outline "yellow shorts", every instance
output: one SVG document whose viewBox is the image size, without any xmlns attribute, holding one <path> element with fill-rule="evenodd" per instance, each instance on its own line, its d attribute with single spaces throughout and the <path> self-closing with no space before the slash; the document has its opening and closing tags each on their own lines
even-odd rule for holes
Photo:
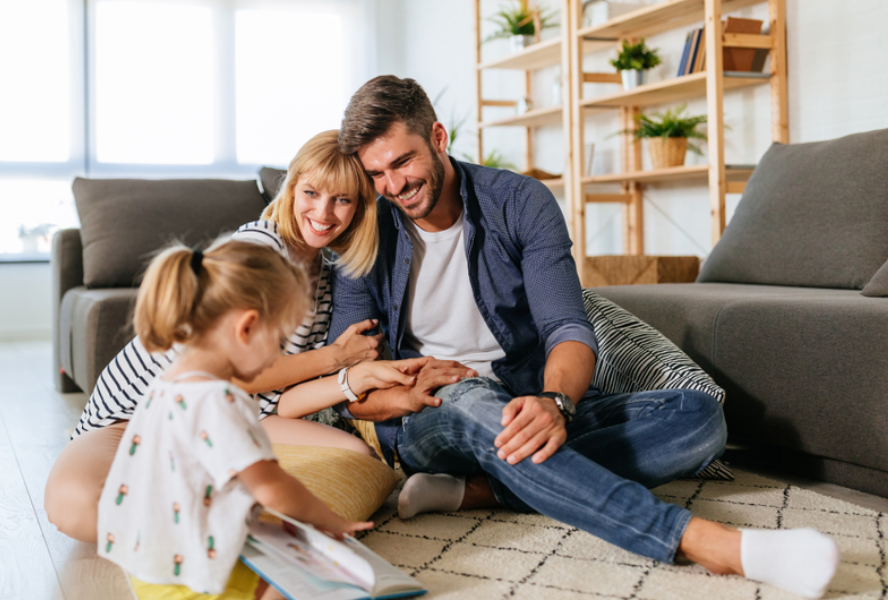
<svg viewBox="0 0 888 600">
<path fill-rule="evenodd" d="M 183 585 L 164 585 L 146 583 L 130 575 L 131 584 L 137 598 L 141 600 L 254 600 L 257 587 L 260 581 L 259 576 L 239 560 L 233 569 L 225 589 L 221 594 L 213 595 L 198 593 Z"/>
</svg>

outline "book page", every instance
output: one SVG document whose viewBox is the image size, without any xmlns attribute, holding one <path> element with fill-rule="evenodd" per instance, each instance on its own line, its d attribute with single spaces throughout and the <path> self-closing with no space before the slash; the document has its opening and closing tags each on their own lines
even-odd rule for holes
<svg viewBox="0 0 888 600">
<path fill-rule="evenodd" d="M 353 550 L 367 562 L 374 571 L 376 580 L 375 585 L 371 591 L 373 598 L 382 597 L 403 592 L 410 592 L 414 594 L 420 594 L 426 591 L 422 584 L 414 578 L 408 575 L 375 553 L 356 539 L 348 539 L 347 543 Z"/>
<path fill-rule="evenodd" d="M 252 524 L 249 531 L 248 542 L 267 554 L 271 554 L 324 580 L 343 583 L 359 587 L 370 591 L 369 586 L 342 565 L 340 561 L 333 560 L 311 543 L 302 530 L 297 530 L 299 535 L 293 536 L 279 526 L 261 522 Z M 361 560 L 357 556 L 347 558 Z"/>
</svg>

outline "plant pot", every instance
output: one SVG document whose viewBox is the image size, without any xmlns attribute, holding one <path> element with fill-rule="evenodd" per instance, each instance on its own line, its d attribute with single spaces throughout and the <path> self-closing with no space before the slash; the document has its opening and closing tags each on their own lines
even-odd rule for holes
<svg viewBox="0 0 888 600">
<path fill-rule="evenodd" d="M 514 53 L 522 51 L 528 46 L 534 43 L 534 35 L 514 35 L 509 38 L 511 52 Z"/>
<path fill-rule="evenodd" d="M 640 70 L 621 70 L 620 72 L 622 79 L 624 90 L 628 91 L 644 84 L 645 75 L 646 71 Z"/>
<path fill-rule="evenodd" d="M 660 169 L 672 167 L 676 167 L 684 165 L 688 146 L 688 138 L 670 138 L 657 137 L 647 139 L 648 147 L 652 163 L 654 169 Z"/>
</svg>

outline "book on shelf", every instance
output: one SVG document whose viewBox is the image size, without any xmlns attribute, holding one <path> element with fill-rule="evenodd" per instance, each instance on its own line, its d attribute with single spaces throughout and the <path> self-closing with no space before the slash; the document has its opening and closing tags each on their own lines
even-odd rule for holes
<svg viewBox="0 0 888 600">
<path fill-rule="evenodd" d="M 280 525 L 254 521 L 250 526 L 247 541 L 241 553 L 242 561 L 289 600 L 370 600 L 421 595 L 427 591 L 418 581 L 402 572 L 352 537 L 339 542 L 309 526 L 270 510 L 271 514 L 292 525 L 291 532 L 283 529 Z"/>
<path fill-rule="evenodd" d="M 690 45 L 689 57 L 683 74 L 685 75 L 693 73 L 693 67 L 697 59 L 697 55 L 701 47 L 701 43 L 703 40 L 703 29 L 696 29 L 692 32 L 691 47 Z M 702 46 L 705 51 L 705 42 Z"/>
<path fill-rule="evenodd" d="M 684 73 L 685 68 L 687 64 L 691 41 L 693 32 L 689 32 L 686 37 L 686 38 L 680 61 L 676 77 L 681 77 Z"/>
<path fill-rule="evenodd" d="M 738 72 L 762 72 L 768 53 L 768 49 L 741 48 L 724 47 L 723 52 L 723 70 Z M 705 28 L 692 30 L 687 36 L 678 71 L 678 76 L 701 72 L 705 70 L 706 64 Z M 760 20 L 728 17 L 722 24 L 722 33 L 760 34 L 763 22 Z"/>
</svg>

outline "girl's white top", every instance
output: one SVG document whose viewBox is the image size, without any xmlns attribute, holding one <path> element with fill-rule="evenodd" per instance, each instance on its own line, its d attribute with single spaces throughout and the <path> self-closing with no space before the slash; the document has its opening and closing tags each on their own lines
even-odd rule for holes
<svg viewBox="0 0 888 600">
<path fill-rule="evenodd" d="M 98 554 L 112 561 L 136 577 L 149 583 L 185 585 L 198 593 L 221 594 L 246 539 L 249 515 L 255 500 L 234 475 L 260 460 L 275 460 L 271 444 L 258 419 L 259 408 L 255 400 L 231 383 L 216 379 L 187 382 L 168 382 L 157 378 L 136 409 L 120 443 L 98 504 Z"/>
</svg>

